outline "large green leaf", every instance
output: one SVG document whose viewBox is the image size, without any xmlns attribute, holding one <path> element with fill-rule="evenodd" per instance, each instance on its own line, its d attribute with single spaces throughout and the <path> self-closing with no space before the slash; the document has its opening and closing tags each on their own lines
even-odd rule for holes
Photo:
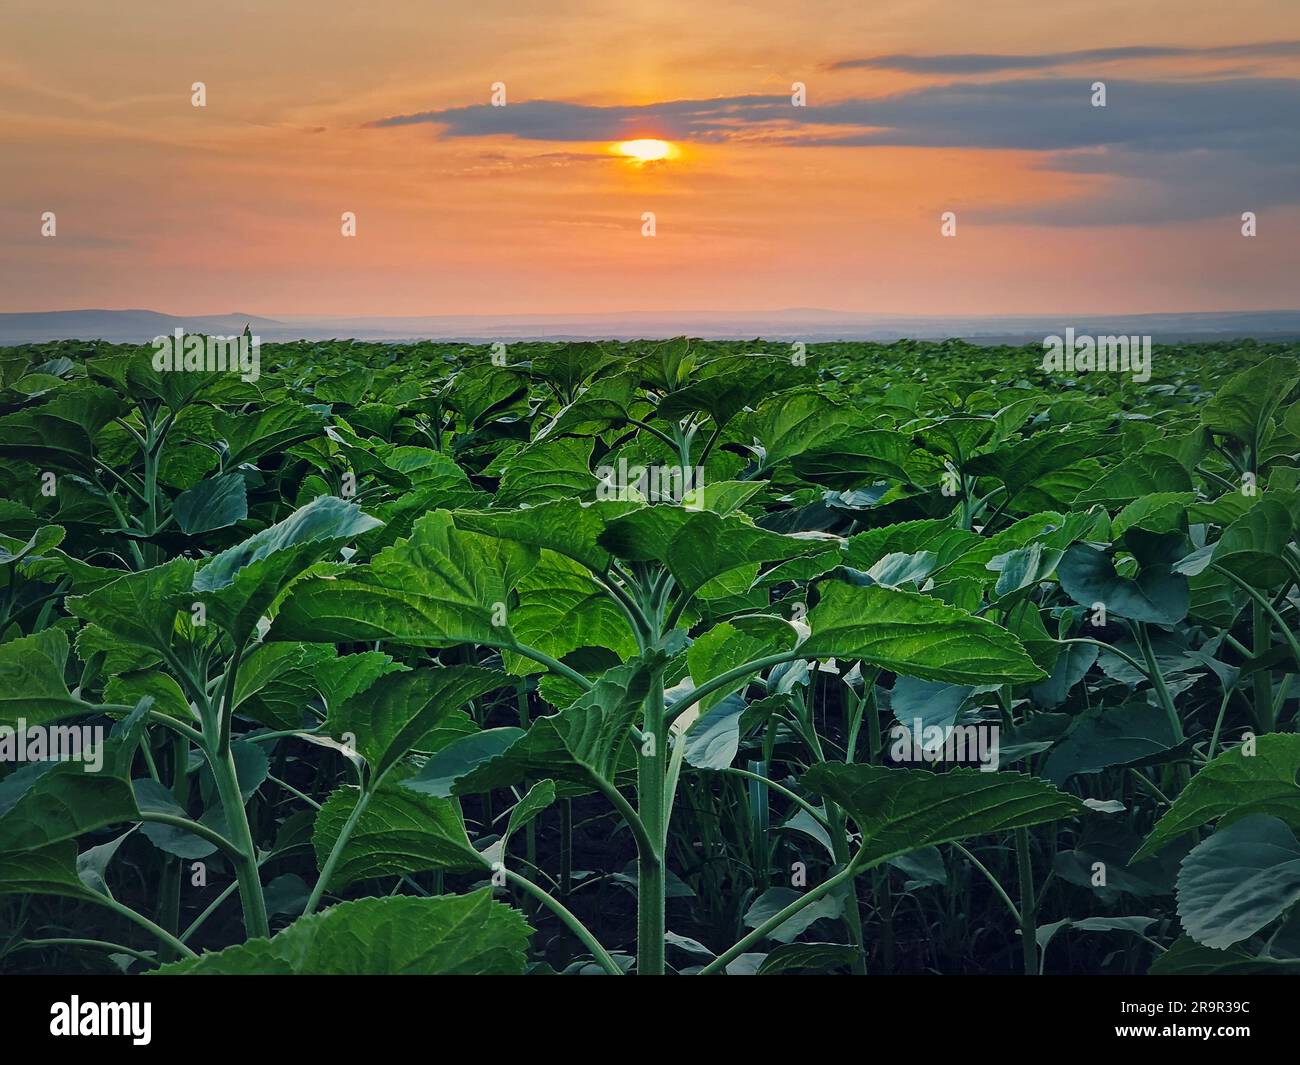
<svg viewBox="0 0 1300 1065">
<path fill-rule="evenodd" d="M 281 606 L 267 638 L 273 640 L 345 641 L 386 639 L 418 646 L 446 646 L 462 643 L 514 643 L 506 611 L 512 589 L 537 560 L 538 550 L 507 540 L 458 529 L 447 512 L 434 511 L 415 522 L 411 536 L 382 551 L 369 565 L 351 568 L 335 576 L 307 577 L 296 585 Z"/>
<path fill-rule="evenodd" d="M 30 727 L 88 711 L 92 708 L 70 693 L 65 681 L 65 668 L 68 652 L 68 642 L 63 630 L 48 629 L 35 634 L 0 644 L 0 727 L 14 727 L 21 717 Z"/>
<path fill-rule="evenodd" d="M 232 470 L 239 465 L 253 462 L 265 455 L 284 451 L 293 444 L 316 436 L 321 432 L 326 420 L 325 414 L 295 402 L 283 402 L 236 413 L 220 413 L 213 417 L 213 431 L 227 443 L 228 451 L 224 467 Z"/>
<path fill-rule="evenodd" d="M 1294 360 L 1278 356 L 1267 359 L 1229 379 L 1202 408 L 1201 422 L 1210 432 L 1230 437 L 1250 447 L 1257 447 L 1260 442 L 1276 408 L 1300 380 L 1300 372 Z"/>
<path fill-rule="evenodd" d="M 692 594 L 714 577 L 731 570 L 754 563 L 776 561 L 825 550 L 824 540 L 786 536 L 758 528 L 739 515 L 721 516 L 709 510 L 694 511 L 673 505 L 659 505 L 639 509 L 609 522 L 599 541 L 602 546 L 621 558 L 632 561 L 659 561 L 668 567 L 683 594 Z"/>
<path fill-rule="evenodd" d="M 421 739 L 467 702 L 509 682 L 509 677 L 499 672 L 471 666 L 457 665 L 448 667 L 388 673 L 341 705 L 331 707 L 325 726 L 326 733 L 334 738 L 353 737 L 356 748 L 371 767 L 372 782 L 377 781 L 407 752 L 418 747 Z"/>
<path fill-rule="evenodd" d="M 1155 826 L 1133 858 L 1135 862 L 1152 854 L 1181 834 L 1216 820 L 1227 823 L 1252 814 L 1267 814 L 1279 818 L 1294 829 L 1300 829 L 1300 788 L 1295 781 L 1300 767 L 1300 735 L 1275 733 L 1257 737 L 1249 743 L 1225 751 L 1200 769 Z"/>
<path fill-rule="evenodd" d="M 811 448 L 793 457 L 793 468 L 796 475 L 808 481 L 844 491 L 880 480 L 906 481 L 910 479 L 906 466 L 915 450 L 908 435 L 889 430 L 861 429 Z"/>
<path fill-rule="evenodd" d="M 107 751 L 101 771 L 89 771 L 91 763 L 75 761 L 43 761 L 23 765 L 0 782 L 0 851 L 32 850 L 75 837 L 97 828 L 138 818 L 136 803 L 130 784 L 112 771 L 112 751 Z"/>
<path fill-rule="evenodd" d="M 518 602 L 510 613 L 511 629 L 521 642 L 558 659 L 580 648 L 597 647 L 608 649 L 625 659 L 634 655 L 637 649 L 636 638 L 623 611 L 586 568 L 573 559 L 549 550 L 543 550 L 536 566 L 521 579 L 517 588 Z"/>
<path fill-rule="evenodd" d="M 973 684 L 1033 682 L 1045 676 L 1014 637 L 993 623 L 925 595 L 881 587 L 853 587 L 836 581 L 823 586 L 821 600 L 808 616 L 813 633 L 798 649 L 806 658 L 858 660 L 921 679 Z"/>
<path fill-rule="evenodd" d="M 1111 505 L 1124 504 L 1153 493 L 1181 493 L 1191 491 L 1193 486 L 1189 475 L 1181 463 L 1171 456 L 1155 454 L 1132 456 L 1108 471 L 1100 480 L 1074 498 L 1074 506 L 1081 509 L 1095 503 Z"/>
<path fill-rule="evenodd" d="M 36 849 L 17 852 L 0 852 L 0 894 L 34 895 L 46 894 L 93 900 L 97 895 L 80 880 L 77 868 L 78 851 L 75 841 L 67 839 Z"/>
<path fill-rule="evenodd" d="M 1099 602 L 1104 604 L 1108 614 L 1135 621 L 1174 626 L 1185 617 L 1190 603 L 1190 593 L 1186 577 L 1172 572 L 1168 566 L 1154 565 L 1144 567 L 1136 578 L 1123 577 L 1118 574 L 1112 561 L 1105 553 L 1085 544 L 1075 544 L 1068 549 L 1058 565 L 1057 572 L 1062 588 L 1077 603 L 1088 608 Z"/>
<path fill-rule="evenodd" d="M 1112 766 L 1138 766 L 1162 760 L 1179 747 L 1182 739 L 1174 734 L 1173 726 L 1164 710 L 1144 702 L 1133 702 L 1121 707 L 1102 707 L 1074 718 L 1064 738 L 1052 751 L 1042 769 L 1042 776 L 1059 785 L 1075 774 L 1094 774 Z"/>
<path fill-rule="evenodd" d="M 842 806 L 862 830 L 861 859 L 864 868 L 920 848 L 1016 828 L 1027 827 L 1084 813 L 1087 808 L 1077 799 L 1036 778 L 1014 773 L 959 768 L 943 773 L 859 764 L 820 763 L 807 771 L 800 780 L 807 787 Z"/>
<path fill-rule="evenodd" d="M 547 439 L 518 450 L 509 458 L 494 501 L 504 507 L 538 504 L 558 499 L 577 498 L 590 499 L 595 492 L 597 481 L 590 468 L 592 440 L 577 438 Z"/>
<path fill-rule="evenodd" d="M 70 597 L 64 602 L 72 614 L 95 624 L 119 641 L 161 653 L 170 651 L 177 629 L 177 608 L 182 605 L 188 614 L 190 601 L 198 598 L 192 591 L 195 563 L 190 559 L 178 558 L 163 565 L 127 574 L 82 596 Z"/>
<path fill-rule="evenodd" d="M 460 511 L 455 514 L 455 523 L 458 530 L 498 537 L 532 547 L 549 549 L 573 559 L 591 571 L 602 572 L 609 566 L 610 553 L 597 542 L 610 519 L 638 507 L 636 503 L 617 501 L 586 503 L 576 499 L 562 499 L 522 509 L 482 512 Z"/>
<path fill-rule="evenodd" d="M 526 733 L 489 759 L 469 762 L 465 774 L 455 779 L 451 791 L 457 795 L 470 794 L 514 785 L 529 777 L 548 777 L 587 785 L 594 777 L 612 782 L 621 757 L 630 743 L 630 730 L 649 688 L 649 668 L 643 660 L 636 659 L 607 671 L 590 691 L 558 714 L 537 719 Z M 445 794 L 446 763 L 457 756 L 461 744 L 481 750 L 481 743 L 474 734 L 449 745 L 418 774 L 402 783 L 407 788 Z"/>
<path fill-rule="evenodd" d="M 485 862 L 470 845 L 457 802 L 398 787 L 391 777 L 372 794 L 356 822 L 335 867 L 328 888 L 335 892 L 358 880 L 383 876 L 396 876 L 429 870 L 472 871 L 484 868 Z M 359 790 L 346 785 L 334 791 L 317 814 L 312 839 L 318 864 L 322 867 L 358 803 Z"/>
<path fill-rule="evenodd" d="M 770 615 L 751 615 L 718 624 L 695 640 L 689 649 L 687 659 L 692 681 L 698 686 L 743 664 L 793 648 L 797 638 L 796 630 L 784 619 Z M 748 682 L 748 678 L 741 677 L 726 689 L 720 689 L 701 700 L 697 708 L 702 713 L 718 703 Z"/>
<path fill-rule="evenodd" d="M 173 503 L 173 513 L 182 532 L 192 535 L 227 527 L 247 517 L 247 501 L 244 475 L 237 472 L 204 479 L 192 488 L 180 494 Z"/>
<path fill-rule="evenodd" d="M 371 898 L 337 904 L 326 911 L 301 918 L 270 939 L 257 939 L 217 952 L 163 966 L 155 972 L 162 975 L 440 975 L 522 974 L 530 928 L 520 913 L 492 899 L 489 888 L 461 896 Z"/>
<path fill-rule="evenodd" d="M 291 516 L 205 562 L 195 574 L 193 584 L 196 599 L 206 604 L 208 614 L 239 640 L 246 639 L 288 583 L 314 562 L 337 553 L 338 549 L 381 522 L 365 513 L 355 504 L 332 496 L 322 496 L 295 511 Z"/>
<path fill-rule="evenodd" d="M 1254 814 L 1221 828 L 1186 855 L 1178 877 L 1178 913 L 1187 932 L 1199 944 L 1221 950 L 1250 937 L 1275 920 L 1300 898 L 1300 843 L 1284 822 L 1268 815 Z"/>
</svg>

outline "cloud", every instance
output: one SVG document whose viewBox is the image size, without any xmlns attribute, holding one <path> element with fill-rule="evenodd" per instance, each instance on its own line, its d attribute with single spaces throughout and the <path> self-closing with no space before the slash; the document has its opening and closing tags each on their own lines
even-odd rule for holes
<svg viewBox="0 0 1300 1065">
<path fill-rule="evenodd" d="M 476 105 L 388 117 L 368 123 L 368 128 L 388 128 L 431 123 L 443 127 L 443 137 L 464 137 L 505 135 L 527 140 L 575 142 L 612 141 L 648 136 L 684 140 L 721 140 L 740 127 L 760 120 L 784 117 L 780 112 L 791 110 L 790 97 L 783 96 L 746 96 L 628 106 L 595 106 L 543 100 L 526 101 L 505 106 Z"/>
<path fill-rule="evenodd" d="M 481 105 L 394 116 L 369 123 L 374 129 L 431 124 L 446 138 L 507 137 L 536 142 L 586 143 L 652 136 L 691 142 L 759 142 L 793 148 L 907 147 L 1035 152 L 1045 170 L 1113 178 L 1093 198 L 1048 205 L 1016 220 L 1065 225 L 1187 219 L 1300 201 L 1300 138 L 1295 137 L 1295 116 L 1300 113 L 1300 79 L 1240 78 L 1193 81 L 1138 81 L 1107 78 L 1107 107 L 1091 106 L 1091 78 L 1057 76 L 934 85 L 880 98 L 850 98 L 817 106 L 793 107 L 788 96 L 753 95 L 623 106 L 598 106 L 540 100 L 495 107 Z"/>
<path fill-rule="evenodd" d="M 1032 71 L 1133 60 L 1172 59 L 1251 59 L 1300 57 L 1300 40 L 1203 47 L 1125 46 L 1053 53 L 1023 54 L 967 53 L 928 55 L 891 54 L 842 60 L 829 65 L 830 70 L 875 69 L 925 75 L 974 75 L 1018 71 Z"/>
</svg>

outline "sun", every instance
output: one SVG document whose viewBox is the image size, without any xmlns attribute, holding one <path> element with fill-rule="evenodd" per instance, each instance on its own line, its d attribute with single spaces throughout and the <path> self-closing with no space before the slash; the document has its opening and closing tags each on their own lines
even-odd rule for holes
<svg viewBox="0 0 1300 1065">
<path fill-rule="evenodd" d="M 635 139 L 614 144 L 612 150 L 617 154 L 623 156 L 638 164 L 642 164 L 676 158 L 680 153 L 679 149 L 670 142 L 658 139 Z"/>
</svg>

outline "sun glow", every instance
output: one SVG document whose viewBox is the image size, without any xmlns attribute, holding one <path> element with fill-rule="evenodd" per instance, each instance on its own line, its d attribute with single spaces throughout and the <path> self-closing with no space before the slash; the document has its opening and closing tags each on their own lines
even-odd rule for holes
<svg viewBox="0 0 1300 1065">
<path fill-rule="evenodd" d="M 612 147 L 614 152 L 640 164 L 676 158 L 680 153 L 679 149 L 670 142 L 657 139 L 637 139 L 617 143 Z"/>
</svg>

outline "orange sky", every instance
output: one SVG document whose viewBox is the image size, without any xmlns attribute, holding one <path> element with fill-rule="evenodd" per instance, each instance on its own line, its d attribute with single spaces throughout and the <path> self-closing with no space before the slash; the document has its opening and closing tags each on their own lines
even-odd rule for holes
<svg viewBox="0 0 1300 1065">
<path fill-rule="evenodd" d="M 1300 82 L 1300 12 L 1294 0 L 1123 0 L 875 0 L 868 4 L 788 0 L 517 3 L 158 2 L 0 0 L 0 311 L 143 307 L 166 312 L 341 315 L 494 314 L 826 308 L 894 315 L 1295 308 L 1300 267 L 1300 120 L 1278 133 Z M 610 143 L 657 106 L 684 101 L 711 113 L 679 137 L 680 158 L 642 167 L 609 154 Z M 507 84 L 505 114 L 376 126 L 383 119 L 486 105 L 495 81 Z M 794 80 L 807 83 L 808 107 L 796 115 L 761 101 L 788 96 Z M 1089 85 L 1100 78 L 1111 87 L 1105 111 L 1088 107 Z M 565 127 L 539 137 L 527 103 Z M 1062 56 L 1149 45 L 1174 53 Z M 1240 213 L 1258 211 L 1259 236 L 1242 238 Z M 941 238 L 938 216 L 957 211 L 958 236 Z M 357 212 L 358 236 L 340 236 L 340 212 Z M 205 81 L 209 106 L 191 107 L 190 84 Z M 41 212 L 57 213 L 57 237 L 41 238 Z M 642 212 L 656 212 L 657 236 L 641 237 Z M 713 114 L 718 98 L 739 98 L 738 113 Z M 995 56 L 984 70 L 968 70 L 969 54 Z M 1044 57 L 1026 68 L 1004 57 Z"/>
</svg>

